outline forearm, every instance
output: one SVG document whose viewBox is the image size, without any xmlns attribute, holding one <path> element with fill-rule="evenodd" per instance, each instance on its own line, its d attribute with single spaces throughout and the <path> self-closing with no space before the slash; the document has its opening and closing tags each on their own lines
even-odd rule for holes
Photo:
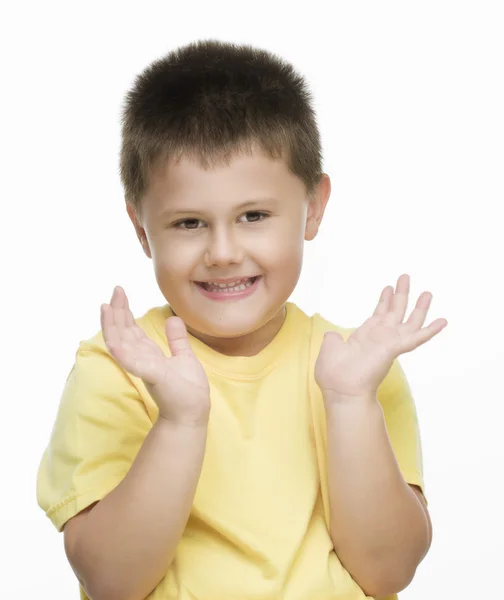
<svg viewBox="0 0 504 600">
<path fill-rule="evenodd" d="M 375 589 L 379 582 L 390 582 L 391 588 L 390 593 L 406 587 L 427 550 L 429 534 L 427 519 L 419 502 L 401 474 L 389 439 L 381 406 L 375 398 L 339 399 L 334 397 L 325 399 L 328 440 L 328 480 L 329 484 L 331 536 L 336 552 L 343 564 L 365 591 L 379 595 Z"/>
<path fill-rule="evenodd" d="M 123 482 L 90 511 L 74 551 L 74 562 L 85 589 L 93 600 L 143 600 L 165 575 L 174 556 L 176 547 L 182 535 L 189 516 L 201 470 L 204 454 L 207 430 L 206 425 L 192 426 L 173 425 L 163 419 L 159 419 L 150 431 Z"/>
</svg>

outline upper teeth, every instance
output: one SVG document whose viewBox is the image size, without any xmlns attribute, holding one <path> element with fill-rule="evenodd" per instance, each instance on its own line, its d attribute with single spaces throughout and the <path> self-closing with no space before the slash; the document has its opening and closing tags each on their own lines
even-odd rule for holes
<svg viewBox="0 0 504 600">
<path fill-rule="evenodd" d="M 207 282 L 205 285 L 210 289 L 218 290 L 222 290 L 237 291 L 245 289 L 251 285 L 252 285 L 252 278 L 241 278 L 243 279 L 236 280 L 232 282 L 226 283 L 221 283 Z"/>
<path fill-rule="evenodd" d="M 209 285 L 212 285 L 217 286 L 222 288 L 227 287 L 233 287 L 241 283 L 247 282 L 250 278 L 244 278 L 246 279 L 235 280 L 237 281 L 226 283 L 220 283 L 208 282 Z"/>
</svg>

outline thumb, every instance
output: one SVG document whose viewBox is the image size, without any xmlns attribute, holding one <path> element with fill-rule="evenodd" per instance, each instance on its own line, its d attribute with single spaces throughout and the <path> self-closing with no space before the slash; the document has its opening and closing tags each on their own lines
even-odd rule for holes
<svg viewBox="0 0 504 600">
<path fill-rule="evenodd" d="M 183 320 L 179 317 L 169 317 L 165 323 L 165 329 L 168 343 L 172 356 L 178 356 L 185 355 L 187 356 L 194 354 L 190 345 L 187 330 Z"/>
<path fill-rule="evenodd" d="M 341 347 L 345 342 L 343 336 L 339 333 L 335 331 L 326 331 L 324 334 L 322 343 L 320 349 L 320 354 L 324 355 L 326 353 L 336 353 L 340 351 Z"/>
</svg>

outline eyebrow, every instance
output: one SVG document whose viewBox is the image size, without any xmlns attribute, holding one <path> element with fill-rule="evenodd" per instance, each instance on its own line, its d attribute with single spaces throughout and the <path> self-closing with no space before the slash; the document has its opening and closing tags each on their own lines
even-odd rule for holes
<svg viewBox="0 0 504 600">
<path fill-rule="evenodd" d="M 244 209 L 248 207 L 257 206 L 263 204 L 276 205 L 277 203 L 276 198 L 270 197 L 266 197 L 264 198 L 251 199 L 242 203 L 235 207 L 238 211 Z M 170 215 L 185 214 L 183 215 L 196 214 L 200 214 L 204 212 L 204 210 L 195 210 L 180 208 L 176 208 L 174 209 L 168 209 L 164 211 L 160 214 L 160 217 L 164 217 Z"/>
</svg>

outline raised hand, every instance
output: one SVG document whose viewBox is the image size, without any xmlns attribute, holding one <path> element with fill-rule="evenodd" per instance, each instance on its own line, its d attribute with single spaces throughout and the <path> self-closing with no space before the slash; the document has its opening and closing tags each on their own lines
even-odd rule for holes
<svg viewBox="0 0 504 600">
<path fill-rule="evenodd" d="M 198 424 L 207 422 L 210 408 L 210 395 L 208 379 L 201 364 L 191 349 L 185 324 L 179 317 L 169 317 L 165 323 L 165 330 L 172 357 L 166 356 L 161 349 L 136 323 L 129 307 L 127 296 L 121 287 L 116 286 L 109 304 L 101 304 L 101 325 L 105 343 L 110 353 L 121 367 L 133 375 L 142 379 L 147 389 L 159 408 L 159 416 L 175 423 Z"/>
<path fill-rule="evenodd" d="M 410 281 L 408 274 L 399 276 L 395 293 L 392 286 L 386 286 L 383 290 L 374 314 L 345 341 L 338 332 L 326 332 L 315 366 L 315 379 L 323 392 L 345 397 L 375 395 L 379 386 L 389 371 L 394 360 L 400 355 L 411 351 L 437 335 L 447 324 L 446 319 L 438 319 L 422 329 L 433 296 L 427 291 L 421 294 L 407 322 L 403 323 L 408 301 Z"/>
</svg>

